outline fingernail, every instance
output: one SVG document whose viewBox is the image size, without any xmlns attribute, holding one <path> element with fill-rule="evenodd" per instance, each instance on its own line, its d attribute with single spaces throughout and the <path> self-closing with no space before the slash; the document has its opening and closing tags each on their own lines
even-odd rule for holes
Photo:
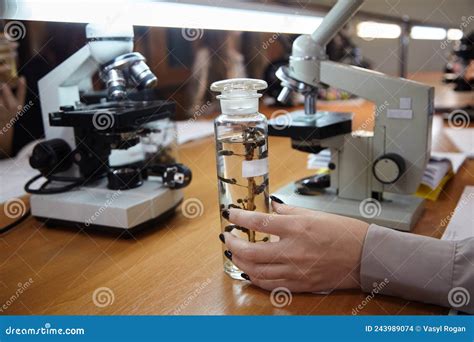
<svg viewBox="0 0 474 342">
<path fill-rule="evenodd" d="M 225 209 L 226 210 L 223 210 L 221 214 L 223 218 L 224 217 L 227 221 L 229 218 L 230 214 L 229 210 Z"/>
<path fill-rule="evenodd" d="M 284 204 L 284 202 L 282 200 L 275 196 L 271 195 L 270 197 L 272 201 L 276 202 L 280 204 Z"/>
<path fill-rule="evenodd" d="M 250 281 L 250 277 L 245 273 L 241 273 L 241 277 L 246 280 L 249 281 Z"/>
<path fill-rule="evenodd" d="M 224 234 L 220 233 L 222 234 L 219 234 L 219 238 L 221 241 L 221 242 L 225 244 L 225 238 Z"/>
<path fill-rule="evenodd" d="M 232 252 L 228 250 L 226 250 L 225 249 L 224 254 L 229 260 L 232 260 Z"/>
</svg>

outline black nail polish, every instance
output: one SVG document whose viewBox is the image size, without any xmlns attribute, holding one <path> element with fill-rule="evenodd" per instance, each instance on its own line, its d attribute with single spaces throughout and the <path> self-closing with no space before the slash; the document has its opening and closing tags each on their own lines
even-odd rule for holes
<svg viewBox="0 0 474 342">
<path fill-rule="evenodd" d="M 271 195 L 270 197 L 272 201 L 276 202 L 280 204 L 284 204 L 284 202 L 282 200 L 275 196 Z"/>
<path fill-rule="evenodd" d="M 232 252 L 228 250 L 226 250 L 225 249 L 224 254 L 229 260 L 232 260 Z"/>
<path fill-rule="evenodd" d="M 250 277 L 245 273 L 241 273 L 241 277 L 246 280 L 249 281 L 250 281 Z"/>
<path fill-rule="evenodd" d="M 221 212 L 222 217 L 224 217 L 227 221 L 229 218 L 230 214 L 229 210 L 226 209 Z"/>
<path fill-rule="evenodd" d="M 220 233 L 222 234 L 219 234 L 219 238 L 223 244 L 224 242 L 225 244 L 225 238 L 224 234 Z"/>
</svg>

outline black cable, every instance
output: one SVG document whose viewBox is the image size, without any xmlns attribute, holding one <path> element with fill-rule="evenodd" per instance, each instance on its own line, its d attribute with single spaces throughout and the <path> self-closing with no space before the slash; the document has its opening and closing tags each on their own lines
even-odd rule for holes
<svg viewBox="0 0 474 342">
<path fill-rule="evenodd" d="M 25 185 L 24 189 L 27 193 L 36 194 L 41 194 L 45 195 L 50 194 L 56 194 L 66 192 L 76 187 L 87 183 L 88 182 L 94 181 L 105 176 L 104 174 L 97 176 L 93 177 L 88 181 L 81 177 L 69 177 L 53 175 L 50 175 L 46 177 L 47 180 L 37 189 L 32 189 L 31 185 L 36 182 L 40 178 L 44 176 L 42 174 L 38 174 L 30 179 Z M 47 188 L 53 181 L 62 182 L 70 182 L 69 184 L 59 187 Z"/>
<path fill-rule="evenodd" d="M 46 188 L 46 186 L 50 184 L 54 179 L 50 179 L 50 177 L 48 177 L 47 181 L 41 185 L 39 189 L 31 189 L 31 185 L 44 175 L 38 174 L 30 179 L 25 185 L 24 189 L 27 193 L 36 194 L 55 194 L 65 192 L 70 190 L 84 183 L 84 179 L 78 179 L 71 183 L 64 186 L 51 188 Z"/>
<path fill-rule="evenodd" d="M 47 179 L 53 181 L 68 182 L 85 181 L 85 179 L 81 177 L 74 177 L 58 176 L 53 174 L 48 176 Z"/>
<path fill-rule="evenodd" d="M 0 235 L 1 235 L 7 232 L 12 229 L 25 220 L 31 215 L 31 211 L 29 210 L 17 220 L 0 229 Z"/>
</svg>

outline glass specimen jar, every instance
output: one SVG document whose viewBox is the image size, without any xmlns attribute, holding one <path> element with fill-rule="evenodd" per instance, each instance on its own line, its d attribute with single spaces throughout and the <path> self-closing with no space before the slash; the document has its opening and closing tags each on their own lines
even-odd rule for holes
<svg viewBox="0 0 474 342">
<path fill-rule="evenodd" d="M 218 183 L 219 203 L 221 212 L 226 209 L 232 208 L 269 213 L 268 174 L 268 127 L 266 117 L 258 112 L 258 102 L 261 95 L 256 91 L 265 89 L 267 85 L 266 81 L 253 79 L 229 79 L 216 82 L 211 85 L 211 90 L 222 93 L 216 97 L 220 100 L 221 114 L 215 120 L 216 158 Z M 221 230 L 255 243 L 269 241 L 269 236 L 231 223 L 221 215 Z M 240 270 L 229 260 L 224 255 L 224 271 L 234 279 L 242 279 Z"/>
</svg>

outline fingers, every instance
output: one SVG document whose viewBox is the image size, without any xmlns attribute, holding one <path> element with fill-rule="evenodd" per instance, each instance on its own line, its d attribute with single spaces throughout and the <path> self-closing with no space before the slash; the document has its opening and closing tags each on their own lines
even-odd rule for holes
<svg viewBox="0 0 474 342">
<path fill-rule="evenodd" d="M 24 106 L 26 97 L 26 93 L 27 89 L 26 82 L 25 78 L 22 76 L 18 79 L 16 95 L 17 102 L 17 106 L 19 105 Z"/>
<path fill-rule="evenodd" d="M 11 71 L 11 66 L 7 64 L 0 64 L 0 73 L 4 74 L 12 72 Z"/>
<path fill-rule="evenodd" d="M 17 108 L 18 104 L 16 98 L 11 89 L 7 84 L 3 84 L 1 88 L 2 101 L 4 106 L 10 111 L 13 111 L 15 112 L 19 109 Z"/>
<path fill-rule="evenodd" d="M 273 210 L 273 211 L 281 215 L 311 215 L 312 211 L 307 209 L 296 207 L 291 206 L 273 201 L 271 202 Z"/>
<path fill-rule="evenodd" d="M 294 224 L 296 217 L 273 214 L 266 214 L 258 212 L 236 209 L 229 209 L 229 221 L 240 226 L 253 230 L 265 233 L 281 236 L 291 234 L 292 229 L 291 228 Z"/>
<path fill-rule="evenodd" d="M 294 273 L 290 266 L 283 264 L 259 264 L 243 259 L 239 258 L 238 255 L 233 254 L 232 260 L 235 265 L 244 272 L 249 275 L 250 279 L 265 279 L 269 280 L 282 279 L 291 279 L 295 278 Z"/>
<path fill-rule="evenodd" d="M 253 243 L 236 237 L 229 233 L 224 233 L 226 246 L 232 253 L 232 255 L 241 260 L 251 263 L 276 263 L 284 260 L 284 255 L 281 246 L 279 242 Z"/>
</svg>

